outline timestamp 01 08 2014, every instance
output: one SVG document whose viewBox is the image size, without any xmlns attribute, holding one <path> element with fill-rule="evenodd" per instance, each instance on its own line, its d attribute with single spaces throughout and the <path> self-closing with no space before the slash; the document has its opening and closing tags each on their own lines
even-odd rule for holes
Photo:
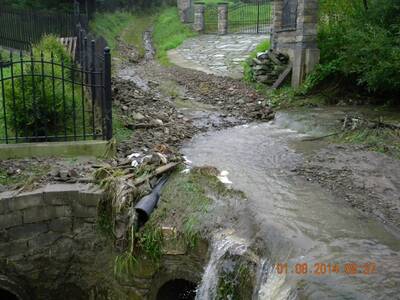
<svg viewBox="0 0 400 300">
<path fill-rule="evenodd" d="M 319 262 L 311 264 L 306 262 L 302 262 L 291 265 L 287 263 L 277 263 L 275 266 L 276 273 L 284 275 L 286 274 L 303 275 L 317 275 L 317 276 L 341 274 L 342 275 L 370 275 L 376 273 L 376 263 L 372 262 L 363 263 L 359 264 L 352 262 L 342 264 L 336 263 L 323 263 Z"/>
</svg>

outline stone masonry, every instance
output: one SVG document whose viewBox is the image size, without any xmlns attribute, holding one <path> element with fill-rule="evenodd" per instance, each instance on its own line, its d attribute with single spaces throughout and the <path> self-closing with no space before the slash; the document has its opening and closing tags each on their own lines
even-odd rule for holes
<svg viewBox="0 0 400 300">
<path fill-rule="evenodd" d="M 296 88 L 302 83 L 306 75 L 310 73 L 319 62 L 319 50 L 317 46 L 317 34 L 318 12 L 318 0 L 275 0 L 274 3 L 273 45 L 272 46 L 274 50 L 287 54 L 290 58 L 293 66 L 292 75 L 292 86 Z M 297 6 L 297 17 L 295 27 L 291 28 L 283 28 L 283 11 L 286 7 L 284 4 L 293 1 Z"/>
<path fill-rule="evenodd" d="M 190 11 L 193 4 L 193 0 L 177 0 L 177 5 L 181 21 L 181 22 L 186 23 L 188 23 L 190 20 Z"/>
<path fill-rule="evenodd" d="M 203 3 L 195 3 L 194 8 L 194 22 L 193 29 L 198 32 L 201 33 L 203 33 L 205 29 L 205 4 Z"/>
<path fill-rule="evenodd" d="M 134 273 L 128 277 L 114 276 L 114 262 L 118 254 L 114 247 L 113 239 L 100 230 L 100 226 L 104 221 L 99 220 L 98 206 L 103 197 L 103 192 L 96 187 L 80 184 L 55 184 L 30 192 L 8 192 L 0 193 L 0 290 L 4 289 L 10 291 L 22 300 L 46 300 L 50 299 L 65 300 L 143 300 L 154 299 L 157 291 L 166 281 L 178 278 L 185 278 L 195 283 L 199 282 L 206 261 L 207 245 L 195 249 L 189 252 L 186 247 L 176 247 L 184 243 L 178 239 L 168 239 L 167 228 L 163 228 L 164 243 L 162 251 L 164 255 L 158 265 L 141 255 Z"/>
</svg>

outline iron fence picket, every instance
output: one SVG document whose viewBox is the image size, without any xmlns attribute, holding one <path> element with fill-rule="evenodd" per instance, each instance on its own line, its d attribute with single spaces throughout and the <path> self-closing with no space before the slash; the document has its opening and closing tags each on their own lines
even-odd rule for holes
<svg viewBox="0 0 400 300">
<path fill-rule="evenodd" d="M 250 0 L 252 1 L 240 2 L 229 4 L 228 11 L 228 32 L 231 33 L 265 34 L 270 32 L 270 28 L 272 23 L 272 0 Z M 218 30 L 218 4 L 207 4 L 205 11 L 205 31 L 208 33 L 216 33 Z"/>
<path fill-rule="evenodd" d="M 76 23 L 80 23 L 83 28 L 88 29 L 88 17 L 83 15 L 78 16 L 67 13 L 41 12 L 3 7 L 0 7 L 0 45 L 7 47 L 16 49 L 29 50 L 31 44 L 37 43 L 46 34 L 54 34 L 65 37 L 74 36 Z"/>
<path fill-rule="evenodd" d="M 112 138 L 111 61 L 111 55 L 109 49 L 105 47 L 100 70 L 96 68 L 96 51 L 95 42 L 92 41 L 92 53 L 84 52 L 82 63 L 66 61 L 63 57 L 60 62 L 56 62 L 53 52 L 47 57 L 43 52 L 36 54 L 32 50 L 27 57 L 21 50 L 17 58 L 10 52 L 9 67 L 0 66 L 1 110 L 0 142 L 10 143 L 70 140 L 86 140 L 89 136 L 94 139 L 101 137 L 108 139 Z M 93 131 L 88 134 L 88 129 Z M 97 76 L 102 80 L 96 80 Z M 89 62 L 89 57 L 93 58 Z"/>
</svg>

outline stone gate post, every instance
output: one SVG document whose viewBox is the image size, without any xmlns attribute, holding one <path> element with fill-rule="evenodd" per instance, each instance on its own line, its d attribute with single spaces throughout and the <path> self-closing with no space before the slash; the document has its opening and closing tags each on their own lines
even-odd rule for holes
<svg viewBox="0 0 400 300">
<path fill-rule="evenodd" d="M 228 3 L 219 3 L 218 6 L 218 32 L 220 35 L 224 35 L 228 33 Z"/>
<path fill-rule="evenodd" d="M 318 0 L 274 0 L 274 16 L 273 27 L 272 48 L 278 51 L 289 55 L 293 67 L 292 74 L 292 87 L 296 88 L 300 86 L 304 80 L 306 75 L 310 73 L 319 62 L 320 52 L 317 45 L 318 2 Z"/>
<path fill-rule="evenodd" d="M 181 22 L 186 23 L 190 22 L 190 8 L 191 10 L 193 0 L 177 0 L 177 6 L 178 8 L 181 21 Z"/>
<path fill-rule="evenodd" d="M 320 51 L 317 46 L 317 39 L 318 9 L 318 0 L 299 0 L 298 7 L 297 20 L 296 47 L 294 53 L 293 69 L 292 76 L 292 86 L 296 88 L 300 86 L 304 80 L 306 75 L 310 73 L 319 62 L 320 55 Z"/>
<path fill-rule="evenodd" d="M 205 3 L 203 2 L 195 2 L 194 9 L 194 23 L 193 27 L 195 31 L 200 32 L 204 32 L 205 28 Z"/>
</svg>

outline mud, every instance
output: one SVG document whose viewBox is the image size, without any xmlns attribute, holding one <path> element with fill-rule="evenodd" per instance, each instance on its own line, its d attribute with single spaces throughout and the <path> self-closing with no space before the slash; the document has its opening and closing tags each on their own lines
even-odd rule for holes
<svg viewBox="0 0 400 300">
<path fill-rule="evenodd" d="M 303 176 L 309 181 L 316 182 L 333 193 L 339 200 L 343 200 L 347 202 L 352 206 L 362 211 L 364 215 L 377 218 L 400 236 L 400 161 L 382 154 L 368 151 L 362 146 L 340 145 L 331 145 L 322 149 L 313 155 L 308 155 L 301 166 L 294 171 L 299 175 Z"/>
<path fill-rule="evenodd" d="M 134 133 L 131 140 L 123 141 L 118 148 L 118 156 L 121 158 L 133 152 L 151 149 L 160 144 L 164 144 L 171 148 L 176 149 L 197 133 L 212 129 L 217 130 L 248 122 L 252 120 L 271 120 L 274 116 L 273 112 L 265 103 L 265 98 L 250 87 L 237 80 L 210 75 L 177 67 L 164 67 L 153 61 L 147 61 L 139 64 L 129 64 L 124 66 L 113 80 L 114 92 L 114 104 L 120 115 L 126 128 L 133 129 Z"/>
</svg>

